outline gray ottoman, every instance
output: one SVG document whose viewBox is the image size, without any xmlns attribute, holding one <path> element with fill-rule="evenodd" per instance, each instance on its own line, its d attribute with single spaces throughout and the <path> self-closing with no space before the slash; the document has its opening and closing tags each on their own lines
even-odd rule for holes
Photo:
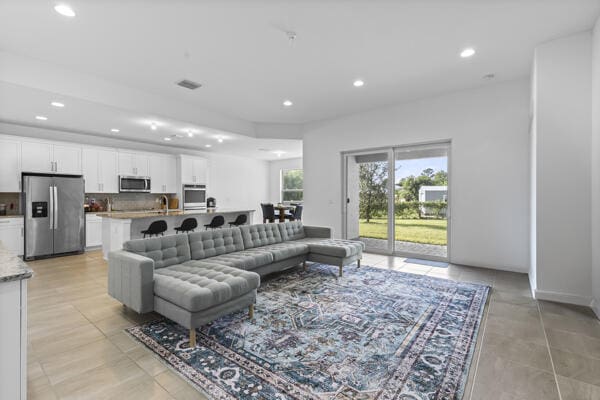
<svg viewBox="0 0 600 400">
<path fill-rule="evenodd" d="M 365 245 L 359 241 L 355 241 L 336 239 L 326 239 L 315 242 L 309 242 L 307 243 L 309 247 L 308 261 L 318 262 L 333 265 L 337 265 L 339 268 L 339 276 L 342 277 L 343 273 L 343 267 L 356 261 L 360 269 L 360 262 Z"/>
<path fill-rule="evenodd" d="M 154 310 L 181 325 L 190 329 L 190 346 L 194 348 L 196 341 L 196 333 L 195 329 L 222 316 L 239 310 L 245 307 L 249 307 L 249 316 L 253 319 L 254 305 L 258 288 L 260 284 L 260 277 L 257 273 L 227 266 L 200 261 L 191 261 L 184 264 L 180 264 L 158 269 L 154 273 Z"/>
</svg>

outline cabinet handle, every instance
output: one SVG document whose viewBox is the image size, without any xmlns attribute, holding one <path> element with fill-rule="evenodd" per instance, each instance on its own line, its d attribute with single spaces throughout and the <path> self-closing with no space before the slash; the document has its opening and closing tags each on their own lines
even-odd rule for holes
<svg viewBox="0 0 600 400">
<path fill-rule="evenodd" d="M 50 162 L 51 164 L 51 170 L 53 173 L 54 169 L 54 165 L 52 161 Z"/>
<path fill-rule="evenodd" d="M 21 237 L 25 236 L 24 235 L 24 229 L 25 228 L 21 227 Z"/>
</svg>

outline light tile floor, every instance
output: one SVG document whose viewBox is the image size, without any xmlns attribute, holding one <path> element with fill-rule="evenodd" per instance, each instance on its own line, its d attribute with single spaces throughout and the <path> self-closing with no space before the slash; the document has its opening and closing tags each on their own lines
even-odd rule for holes
<svg viewBox="0 0 600 400">
<path fill-rule="evenodd" d="M 35 274 L 29 283 L 29 336 L 28 387 L 30 399 L 204 399 L 204 397 L 161 363 L 146 349 L 123 333 L 123 328 L 151 319 L 155 315 L 139 316 L 106 295 L 107 265 L 98 250 L 81 255 L 30 262 Z M 530 295 L 526 275 L 452 265 L 448 269 L 405 263 L 403 258 L 365 254 L 362 264 L 443 278 L 488 284 L 493 287 L 483 321 L 464 399 L 479 400 L 553 400 L 600 400 L 600 323 L 589 309 L 533 300 Z"/>
</svg>

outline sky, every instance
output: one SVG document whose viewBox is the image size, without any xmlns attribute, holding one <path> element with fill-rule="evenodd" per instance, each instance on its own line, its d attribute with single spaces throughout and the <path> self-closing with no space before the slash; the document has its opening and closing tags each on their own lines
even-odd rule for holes
<svg viewBox="0 0 600 400">
<path fill-rule="evenodd" d="M 418 176 L 424 169 L 431 168 L 436 172 L 442 170 L 447 171 L 447 157 L 434 157 L 432 158 L 423 158 L 407 160 L 396 160 L 396 169 L 395 173 L 396 183 L 398 183 L 401 179 L 411 175 Z"/>
</svg>

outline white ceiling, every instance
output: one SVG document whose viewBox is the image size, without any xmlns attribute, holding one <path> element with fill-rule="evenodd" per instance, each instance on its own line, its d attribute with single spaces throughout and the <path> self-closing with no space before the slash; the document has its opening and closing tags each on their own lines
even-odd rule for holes
<svg viewBox="0 0 600 400">
<path fill-rule="evenodd" d="M 60 127 L 103 133 L 116 120 L 126 125 L 126 119 L 161 117 L 181 125 L 208 126 L 249 136 L 261 137 L 261 124 L 301 124 L 427 96 L 484 85 L 483 74 L 495 73 L 497 82 L 529 75 L 534 46 L 550 39 L 589 29 L 600 12 L 600 0 L 475 0 L 365 1 L 301 0 L 205 1 L 191 0 L 119 1 L 65 0 L 78 15 L 70 20 L 54 12 L 55 1 L 29 0 L 1 0 L 0 5 L 0 51 L 140 91 L 178 106 L 159 108 L 146 104 L 125 107 L 122 103 L 127 96 L 112 100 L 86 97 L 99 93 L 100 84 L 87 82 L 78 95 L 60 87 L 69 80 L 42 79 L 38 73 L 17 82 L 4 75 L 0 64 L 0 80 L 14 84 L 21 89 L 37 79 L 36 89 L 52 94 L 72 95 L 72 103 L 82 99 L 87 118 L 60 119 Z M 33 123 L 27 104 L 2 109 L 0 117 L 10 120 Z M 293 137 L 283 125 L 265 125 L 270 137 Z M 190 92 L 174 84 L 183 77 L 202 83 L 202 88 Z M 478 52 L 472 59 L 462 59 L 457 55 L 466 46 L 473 46 Z M 362 78 L 367 83 L 361 88 L 353 88 L 352 80 Z M 295 31 L 298 37 L 291 43 L 284 31 Z M 291 99 L 295 106 L 287 108 L 282 106 L 283 99 Z M 222 117 L 221 122 L 208 123 L 216 114 Z M 21 98 L 32 100 L 33 93 L 24 93 Z"/>
<path fill-rule="evenodd" d="M 85 135 L 103 136 L 108 139 L 125 139 L 143 143 L 209 152 L 216 152 L 267 160 L 302 157 L 302 144 L 300 140 L 269 139 L 255 138 L 179 121 L 159 116 L 122 109 L 76 98 L 12 84 L 0 81 L 0 121 L 10 122 L 51 129 L 81 133 Z M 61 108 L 53 107 L 50 103 L 56 101 L 65 105 Z M 37 115 L 47 117 L 46 121 L 39 121 L 35 119 Z M 157 130 L 149 129 L 152 123 L 156 124 Z M 119 129 L 118 134 L 110 131 L 114 128 Z M 170 141 L 165 141 L 164 137 L 171 137 Z M 191 129 L 193 137 L 187 135 Z"/>
</svg>

